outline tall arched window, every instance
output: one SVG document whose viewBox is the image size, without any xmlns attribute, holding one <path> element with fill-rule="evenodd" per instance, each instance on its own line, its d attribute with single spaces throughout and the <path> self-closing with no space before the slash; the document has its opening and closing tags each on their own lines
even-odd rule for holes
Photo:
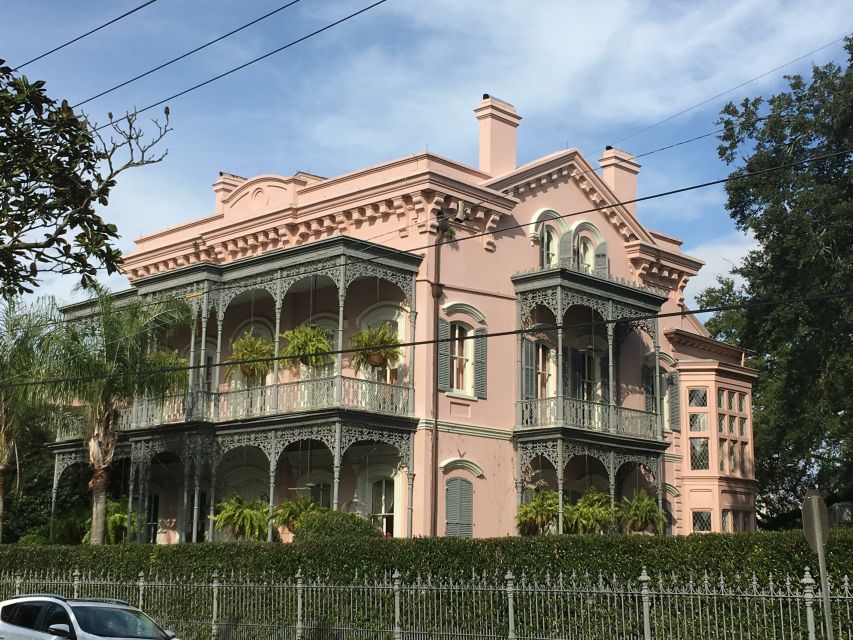
<svg viewBox="0 0 853 640">
<path fill-rule="evenodd" d="M 543 224 L 540 236 L 541 255 L 540 256 L 540 266 L 543 268 L 551 268 L 555 267 L 559 264 L 558 247 L 558 237 L 554 228 L 547 224 Z"/>
<path fill-rule="evenodd" d="M 395 484 L 393 478 L 382 478 L 373 482 L 371 486 L 371 520 L 388 536 L 394 536 L 394 496 Z"/>
<path fill-rule="evenodd" d="M 449 537 L 473 537 L 473 486 L 471 482 L 462 478 L 451 478 L 446 481 L 445 507 L 446 517 L 445 535 Z"/>
<path fill-rule="evenodd" d="M 580 237 L 578 243 L 578 248 L 577 263 L 579 268 L 586 271 L 592 271 L 594 268 L 594 256 L 595 254 L 592 241 L 586 237 Z"/>
</svg>

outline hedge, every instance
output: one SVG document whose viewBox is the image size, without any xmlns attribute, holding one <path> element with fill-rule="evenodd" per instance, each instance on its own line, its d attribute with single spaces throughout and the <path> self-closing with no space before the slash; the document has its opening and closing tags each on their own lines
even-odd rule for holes
<svg viewBox="0 0 853 640">
<path fill-rule="evenodd" d="M 532 578 L 571 572 L 613 575 L 622 578 L 636 578 L 644 565 L 651 574 L 723 574 L 727 577 L 757 575 L 759 579 L 787 574 L 800 576 L 807 566 L 816 572 L 817 560 L 799 531 L 730 534 L 711 534 L 670 537 L 634 535 L 608 536 L 548 536 L 521 538 L 514 537 L 472 540 L 455 538 L 378 539 L 368 540 L 314 539 L 298 544 L 264 543 L 211 543 L 172 545 L 58 546 L 0 545 L 0 570 L 13 571 L 38 570 L 80 570 L 111 574 L 117 578 L 131 578 L 143 572 L 200 577 L 237 571 L 248 579 L 257 576 L 292 578 L 300 567 L 304 575 L 319 576 L 344 581 L 357 576 L 373 576 L 399 569 L 406 578 L 428 573 L 450 577 L 466 577 L 474 573 L 503 575 L 509 569 Z M 830 573 L 838 579 L 849 573 L 853 578 L 853 530 L 832 530 L 826 556 Z"/>
</svg>

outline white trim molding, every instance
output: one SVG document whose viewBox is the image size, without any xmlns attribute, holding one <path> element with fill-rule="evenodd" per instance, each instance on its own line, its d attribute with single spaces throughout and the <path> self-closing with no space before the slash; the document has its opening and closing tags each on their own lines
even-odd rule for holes
<svg viewBox="0 0 853 640">
<path fill-rule="evenodd" d="M 439 467 L 445 474 L 455 470 L 463 470 L 468 472 L 478 478 L 485 478 L 485 475 L 481 467 L 472 461 L 461 458 L 450 458 L 443 461 L 439 464 Z"/>
</svg>

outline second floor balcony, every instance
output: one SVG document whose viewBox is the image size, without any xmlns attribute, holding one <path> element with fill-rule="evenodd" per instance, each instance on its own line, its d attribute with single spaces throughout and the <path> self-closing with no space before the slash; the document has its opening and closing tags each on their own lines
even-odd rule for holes
<svg viewBox="0 0 853 640">
<path fill-rule="evenodd" d="M 660 439 L 657 414 L 653 412 L 612 405 L 606 403 L 573 398 L 547 397 L 547 398 L 523 400 L 519 402 L 518 413 L 520 419 L 518 429 L 526 429 L 542 427 L 566 427 L 604 433 L 654 440 Z"/>
</svg>

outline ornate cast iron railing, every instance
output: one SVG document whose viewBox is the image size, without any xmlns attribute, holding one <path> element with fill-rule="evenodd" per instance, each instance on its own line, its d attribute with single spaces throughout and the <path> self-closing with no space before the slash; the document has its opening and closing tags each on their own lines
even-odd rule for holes
<svg viewBox="0 0 853 640">
<path fill-rule="evenodd" d="M 569 427 L 600 432 L 608 432 L 649 439 L 659 439 L 657 427 L 657 417 L 655 413 L 617 406 L 613 406 L 613 426 L 611 422 L 610 404 L 587 401 L 567 397 L 563 401 L 564 412 L 562 424 Z M 528 428 L 560 425 L 557 413 L 558 397 L 524 400 L 519 403 L 521 420 L 519 428 Z"/>
<path fill-rule="evenodd" d="M 402 415 L 408 412 L 410 389 L 406 386 L 345 377 L 342 380 L 342 394 L 341 405 L 345 407 L 363 410 L 378 413 L 384 413 L 396 415 Z"/>
<path fill-rule="evenodd" d="M 578 263 L 574 260 L 559 260 L 559 267 L 571 271 L 591 276 L 598 279 L 619 284 L 650 293 L 661 296 L 669 296 L 667 290 L 649 285 L 642 284 L 638 282 L 614 275 L 607 269 L 596 269 Z M 517 272 L 515 276 L 549 270 L 557 267 L 553 266 L 539 266 L 529 269 Z"/>
</svg>

